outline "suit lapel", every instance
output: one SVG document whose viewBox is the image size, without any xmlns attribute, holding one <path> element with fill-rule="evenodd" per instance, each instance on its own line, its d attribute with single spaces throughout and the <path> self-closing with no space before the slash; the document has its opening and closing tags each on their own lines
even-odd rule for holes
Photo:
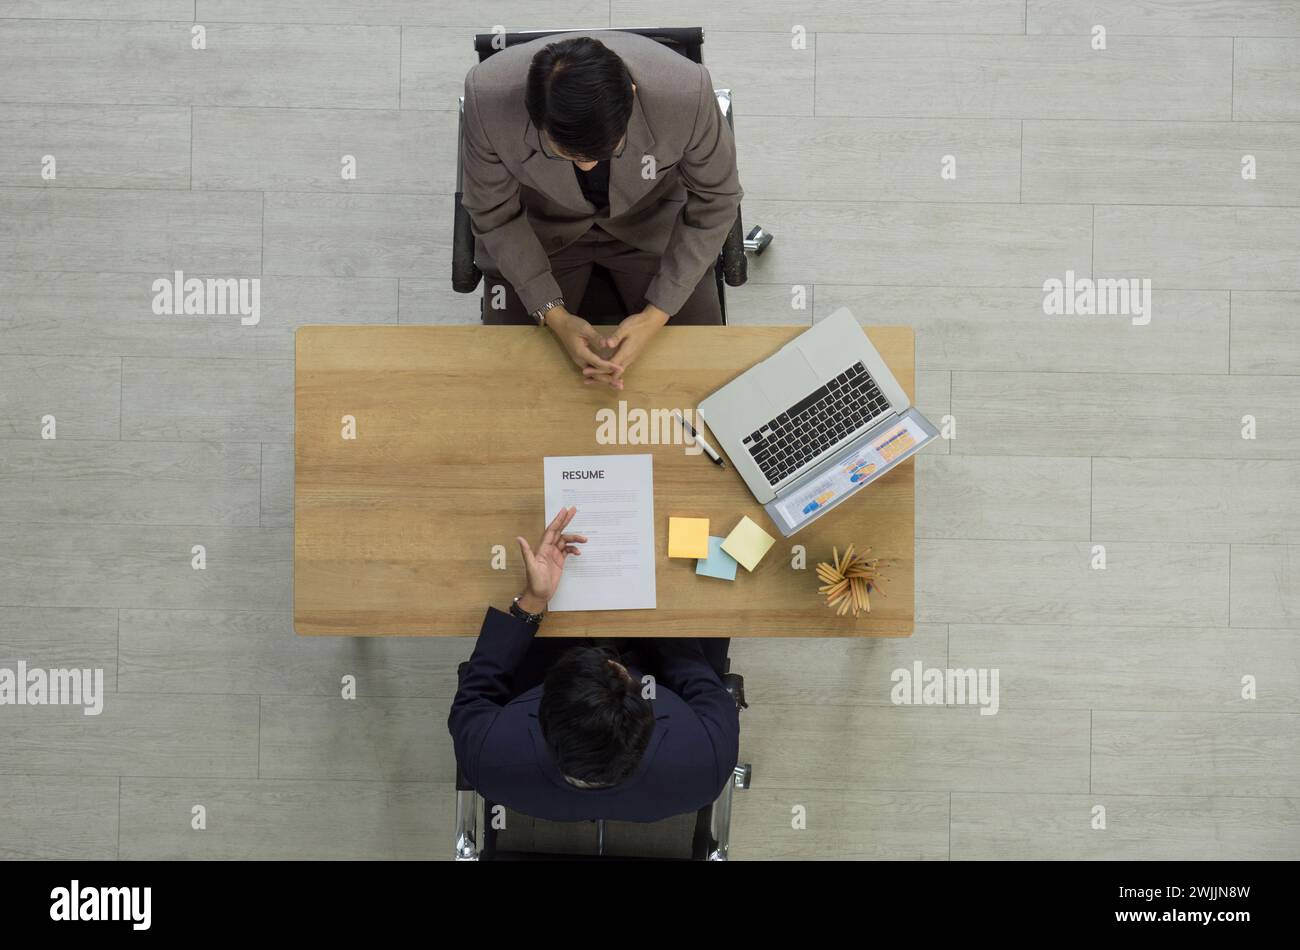
<svg viewBox="0 0 1300 950">
<path fill-rule="evenodd" d="M 644 156 L 653 154 L 654 138 L 641 107 L 640 95 L 634 97 L 634 103 L 627 130 L 627 143 L 620 156 L 610 161 L 609 213 L 611 218 L 619 216 L 635 205 L 655 184 L 655 180 L 642 178 L 642 161 Z"/>
<path fill-rule="evenodd" d="M 573 208 L 588 208 L 594 212 L 593 206 L 583 197 L 577 180 L 572 162 L 549 158 L 542 152 L 539 137 L 539 131 L 529 119 L 525 131 L 525 142 L 531 153 L 524 159 L 522 166 L 539 191 L 563 205 Z"/>
</svg>

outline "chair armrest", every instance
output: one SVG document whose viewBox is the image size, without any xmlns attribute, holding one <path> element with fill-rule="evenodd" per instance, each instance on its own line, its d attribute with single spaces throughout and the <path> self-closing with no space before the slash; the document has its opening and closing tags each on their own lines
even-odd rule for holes
<svg viewBox="0 0 1300 950">
<path fill-rule="evenodd" d="M 453 266 L 452 283 L 454 291 L 465 294 L 473 292 L 477 287 L 482 277 L 481 269 L 474 263 L 474 237 L 469 214 L 464 208 L 462 202 L 462 192 L 456 191 L 454 199 Z"/>
<path fill-rule="evenodd" d="M 747 261 L 745 249 L 742 212 L 738 206 L 736 220 L 725 241 L 721 251 L 723 278 L 728 286 L 742 286 L 747 280 Z M 715 98 L 729 128 L 734 130 L 734 114 L 731 90 L 727 88 L 714 89 Z"/>
<path fill-rule="evenodd" d="M 474 261 L 475 242 L 470 216 L 463 206 L 464 98 L 460 96 L 458 108 L 457 149 L 457 162 L 455 183 L 452 250 L 453 264 L 452 284 L 455 292 L 462 293 L 472 293 L 478 285 L 483 274 Z"/>
<path fill-rule="evenodd" d="M 747 282 L 747 260 L 744 243 L 744 232 L 741 211 L 738 207 L 736 219 L 724 243 L 722 250 L 722 262 L 724 281 L 730 286 L 741 286 Z"/>
<path fill-rule="evenodd" d="M 455 786 L 457 791 L 474 791 L 474 787 L 467 780 L 463 774 L 459 761 L 457 759 L 455 773 Z M 457 683 L 458 687 L 468 669 L 469 665 L 468 661 L 462 661 L 457 668 Z"/>
<path fill-rule="evenodd" d="M 722 678 L 723 685 L 734 700 L 738 709 L 748 708 L 744 690 L 744 678 L 740 674 L 728 672 Z"/>
</svg>

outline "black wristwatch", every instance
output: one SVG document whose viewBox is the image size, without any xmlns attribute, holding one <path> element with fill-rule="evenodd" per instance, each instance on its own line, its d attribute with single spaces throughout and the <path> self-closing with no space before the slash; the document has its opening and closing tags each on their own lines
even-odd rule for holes
<svg viewBox="0 0 1300 950">
<path fill-rule="evenodd" d="M 511 615 L 525 622 L 540 625 L 545 615 L 544 613 L 530 613 L 522 609 L 518 603 L 519 597 L 517 594 L 509 608 Z"/>
</svg>

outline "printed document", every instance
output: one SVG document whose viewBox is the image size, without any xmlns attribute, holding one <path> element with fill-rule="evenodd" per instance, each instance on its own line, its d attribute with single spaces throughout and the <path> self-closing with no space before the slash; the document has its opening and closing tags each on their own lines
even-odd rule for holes
<svg viewBox="0 0 1300 950">
<path fill-rule="evenodd" d="M 568 556 L 558 590 L 548 606 L 550 611 L 653 609 L 656 604 L 652 455 L 544 457 L 545 523 L 549 523 L 562 508 L 576 507 L 578 511 L 566 531 L 587 536 L 587 543 L 579 545 L 581 556 Z"/>
</svg>

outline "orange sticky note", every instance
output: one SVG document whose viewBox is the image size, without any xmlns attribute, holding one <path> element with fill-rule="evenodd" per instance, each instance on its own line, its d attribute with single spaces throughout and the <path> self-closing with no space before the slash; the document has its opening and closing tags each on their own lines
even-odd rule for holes
<svg viewBox="0 0 1300 950">
<path fill-rule="evenodd" d="M 709 519 L 669 517 L 668 557 L 673 558 L 707 558 L 709 554 Z"/>
</svg>

